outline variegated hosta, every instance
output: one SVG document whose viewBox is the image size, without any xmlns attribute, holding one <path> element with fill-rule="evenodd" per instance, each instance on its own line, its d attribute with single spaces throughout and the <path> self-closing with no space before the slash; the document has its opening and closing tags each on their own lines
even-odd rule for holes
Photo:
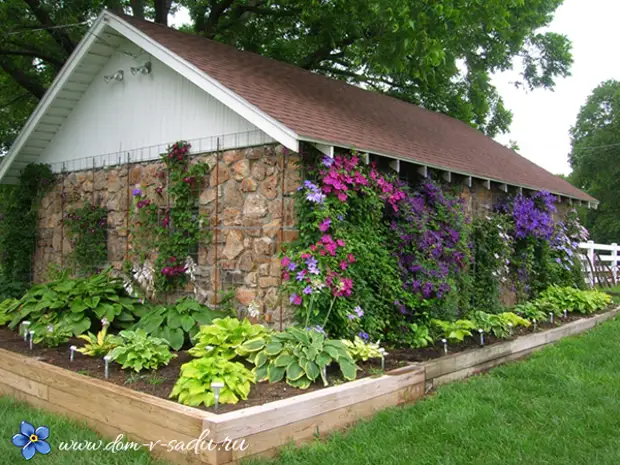
<svg viewBox="0 0 620 465">
<path fill-rule="evenodd" d="M 267 379 L 271 384 L 285 379 L 288 384 L 297 388 L 306 389 L 321 376 L 324 385 L 328 385 L 324 369 L 333 363 L 338 364 L 344 378 L 348 380 L 354 380 L 356 376 L 356 366 L 345 346 L 340 340 L 334 340 L 326 339 L 324 335 L 315 330 L 308 331 L 295 327 L 290 327 L 286 331 L 273 334 L 270 340 L 260 337 L 248 341 L 239 347 L 239 352 L 247 354 L 247 359 L 253 361 L 256 366 L 256 376 L 257 380 Z"/>
</svg>

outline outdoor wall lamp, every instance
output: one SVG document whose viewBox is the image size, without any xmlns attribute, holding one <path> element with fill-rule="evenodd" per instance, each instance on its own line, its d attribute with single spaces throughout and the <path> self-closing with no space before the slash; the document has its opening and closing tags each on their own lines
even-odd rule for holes
<svg viewBox="0 0 620 465">
<path fill-rule="evenodd" d="M 104 77 L 104 81 L 109 84 L 110 83 L 114 81 L 123 81 L 124 77 L 124 71 L 121 69 L 116 72 L 112 75 L 105 75 Z"/>
<path fill-rule="evenodd" d="M 151 65 L 152 67 L 150 60 L 143 65 L 138 67 L 132 67 L 131 66 L 130 71 L 132 75 L 143 74 L 143 75 L 150 74 L 151 72 Z"/>
</svg>

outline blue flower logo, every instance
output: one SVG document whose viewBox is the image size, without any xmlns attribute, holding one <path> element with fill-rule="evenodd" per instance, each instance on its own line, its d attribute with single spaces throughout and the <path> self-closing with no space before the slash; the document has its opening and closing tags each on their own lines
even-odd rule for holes
<svg viewBox="0 0 620 465">
<path fill-rule="evenodd" d="M 39 427 L 35 430 L 34 426 L 26 421 L 22 421 L 20 425 L 20 433 L 13 436 L 12 441 L 13 445 L 22 448 L 22 454 L 25 459 L 28 460 L 32 459 L 37 452 L 44 455 L 50 453 L 51 449 L 50 445 L 46 440 L 49 436 L 50 432 L 48 427 L 44 426 Z"/>
</svg>

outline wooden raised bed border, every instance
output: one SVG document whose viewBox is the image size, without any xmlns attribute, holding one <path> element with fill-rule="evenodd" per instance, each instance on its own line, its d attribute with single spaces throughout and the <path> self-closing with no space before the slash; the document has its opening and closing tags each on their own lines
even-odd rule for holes
<svg viewBox="0 0 620 465">
<path fill-rule="evenodd" d="M 282 446 L 292 441 L 298 443 L 347 426 L 362 418 L 370 417 L 380 410 L 420 399 L 429 388 L 474 374 L 510 360 L 521 358 L 536 350 L 565 337 L 583 332 L 619 313 L 620 307 L 606 313 L 572 322 L 557 328 L 521 337 L 514 340 L 447 356 L 422 364 L 415 364 L 395 370 L 376 378 L 366 378 L 270 403 L 218 415 L 182 405 L 123 387 L 84 376 L 0 348 L 0 393 L 11 396 L 37 407 L 81 420 L 110 440 L 123 433 L 126 439 L 146 444 L 161 441 L 152 452 L 175 463 L 222 465 L 255 455 L 272 455 Z M 223 446 L 227 440 L 245 440 L 247 450 L 226 450 L 224 446 L 197 454 L 166 451 L 166 446 L 172 441 L 190 442 L 201 436 Z"/>
</svg>

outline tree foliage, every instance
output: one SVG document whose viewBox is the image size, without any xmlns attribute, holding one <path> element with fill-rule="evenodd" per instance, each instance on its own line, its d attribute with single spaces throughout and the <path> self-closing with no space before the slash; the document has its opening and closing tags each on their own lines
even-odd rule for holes
<svg viewBox="0 0 620 465">
<path fill-rule="evenodd" d="M 491 73 L 512 68 L 514 60 L 522 67 L 519 86 L 553 88 L 556 78 L 567 75 L 572 61 L 569 40 L 563 35 L 538 30 L 548 24 L 562 0 L 328 0 L 82 0 L 67 2 L 53 2 L 49 0 L 6 0 L 0 4 L 0 94 L 7 99 L 0 103 L 0 144 L 9 145 L 16 131 L 78 42 L 88 25 L 49 29 L 54 26 L 91 21 L 104 6 L 165 24 L 170 13 L 182 7 L 189 11 L 192 23 L 182 29 L 210 38 L 389 94 L 460 119 L 491 135 L 506 131 L 511 121 L 511 115 L 491 81 Z"/>
<path fill-rule="evenodd" d="M 611 80 L 602 83 L 595 89 L 579 112 L 575 126 L 571 129 L 572 145 L 570 160 L 573 170 L 569 180 L 576 186 L 585 190 L 599 200 L 600 204 L 597 210 L 583 210 L 584 224 L 590 231 L 592 238 L 598 242 L 617 242 L 620 237 L 620 186 L 617 181 L 620 177 L 620 118 L 620 82 Z"/>
</svg>

